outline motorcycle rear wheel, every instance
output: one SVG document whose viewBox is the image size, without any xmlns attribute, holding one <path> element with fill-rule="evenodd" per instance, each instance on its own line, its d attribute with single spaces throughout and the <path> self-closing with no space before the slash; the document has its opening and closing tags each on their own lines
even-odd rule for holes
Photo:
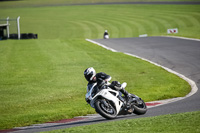
<svg viewBox="0 0 200 133">
<path fill-rule="evenodd" d="M 133 105 L 134 110 L 133 113 L 138 115 L 142 115 L 146 113 L 147 111 L 147 107 L 144 101 L 142 100 L 139 101 L 142 103 L 135 105 Z"/>
<path fill-rule="evenodd" d="M 113 106 L 108 100 L 104 99 L 100 99 L 96 100 L 96 101 L 94 105 L 96 112 L 98 113 L 103 117 L 107 119 L 113 119 L 117 117 L 117 113 L 115 107 L 113 107 Z"/>
</svg>

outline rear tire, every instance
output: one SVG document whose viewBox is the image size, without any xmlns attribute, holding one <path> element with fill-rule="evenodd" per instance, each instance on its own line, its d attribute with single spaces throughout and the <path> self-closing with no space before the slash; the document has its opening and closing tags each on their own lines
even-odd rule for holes
<svg viewBox="0 0 200 133">
<path fill-rule="evenodd" d="M 112 119 L 116 118 L 117 114 L 115 107 L 114 108 L 112 104 L 109 104 L 111 103 L 107 100 L 105 99 L 100 99 L 96 100 L 96 101 L 94 105 L 96 112 L 98 113 L 103 117 L 107 119 Z M 103 103 L 105 103 L 106 101 L 106 104 L 109 106 L 107 106 Z"/>
<path fill-rule="evenodd" d="M 143 100 L 139 101 L 141 102 L 141 104 L 135 105 L 133 105 L 134 111 L 132 112 L 138 115 L 142 115 L 146 113 L 147 111 L 147 107 L 144 101 Z"/>
</svg>

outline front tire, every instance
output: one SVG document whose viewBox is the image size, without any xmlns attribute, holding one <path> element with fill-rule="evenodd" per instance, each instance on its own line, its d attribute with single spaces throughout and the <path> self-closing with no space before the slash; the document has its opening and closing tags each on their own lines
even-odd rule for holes
<svg viewBox="0 0 200 133">
<path fill-rule="evenodd" d="M 112 119 L 116 118 L 117 114 L 115 107 L 113 107 L 113 106 L 108 100 L 104 99 L 100 99 L 96 100 L 96 101 L 94 105 L 96 112 L 98 113 L 103 117 L 107 119 Z"/>
</svg>

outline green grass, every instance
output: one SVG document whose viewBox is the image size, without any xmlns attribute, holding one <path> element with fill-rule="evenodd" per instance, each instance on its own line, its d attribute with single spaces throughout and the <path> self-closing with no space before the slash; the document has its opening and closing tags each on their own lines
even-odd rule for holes
<svg viewBox="0 0 200 133">
<path fill-rule="evenodd" d="M 136 119 L 126 120 L 117 121 L 91 125 L 78 127 L 72 127 L 72 128 L 57 130 L 47 132 L 50 133 L 80 133 L 78 132 L 85 133 L 100 133 L 104 132 L 109 133 L 117 133 L 115 132 L 124 133 L 130 132 L 139 133 L 189 133 L 196 133 L 200 132 L 200 126 L 199 128 L 200 118 L 200 113 L 199 111 L 197 112 L 191 112 L 178 114 L 168 115 L 159 116 L 153 117 Z"/>
<path fill-rule="evenodd" d="M 1 18 L 21 16 L 20 22 L 22 33 L 38 33 L 39 40 L 12 40 L 0 41 L 0 129 L 11 128 L 17 126 L 21 126 L 68 118 L 95 112 L 91 107 L 87 106 L 84 97 L 86 90 L 86 82 L 83 76 L 83 71 L 88 67 L 93 66 L 98 72 L 103 71 L 112 76 L 113 80 L 126 81 L 128 84 L 127 90 L 142 97 L 146 101 L 150 101 L 182 96 L 186 95 L 190 90 L 190 86 L 184 81 L 160 68 L 135 58 L 119 53 L 113 53 L 100 47 L 85 41 L 85 38 L 101 38 L 105 29 L 108 30 L 112 38 L 125 37 L 136 37 L 141 34 L 156 35 L 166 35 L 167 28 L 179 28 L 178 36 L 184 36 L 188 37 L 199 38 L 200 14 L 200 10 L 199 5 L 106 5 L 99 6 L 68 6 L 46 7 L 18 8 L 10 8 L 6 9 L 0 8 L 0 14 Z"/>
<path fill-rule="evenodd" d="M 11 18 L 16 18 L 17 16 L 21 16 L 20 22 L 21 26 L 21 33 L 28 33 L 32 32 L 38 34 L 39 39 L 59 39 L 82 38 L 102 38 L 104 30 L 107 29 L 109 33 L 111 38 L 130 37 L 138 37 L 139 35 L 146 34 L 149 36 L 167 35 L 167 29 L 175 28 L 179 28 L 179 33 L 172 35 L 178 36 L 182 36 L 194 38 L 200 38 L 200 5 L 136 5 L 101 5 L 97 6 L 67 6 L 45 7 L 19 8 L 0 9 L 0 14 L 1 18 L 7 18 L 8 15 Z"/>
</svg>

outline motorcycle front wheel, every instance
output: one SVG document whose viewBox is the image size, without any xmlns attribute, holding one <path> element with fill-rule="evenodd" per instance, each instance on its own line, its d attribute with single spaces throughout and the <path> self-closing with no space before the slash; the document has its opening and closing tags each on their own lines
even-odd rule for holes
<svg viewBox="0 0 200 133">
<path fill-rule="evenodd" d="M 107 119 L 112 119 L 116 118 L 117 114 L 115 107 L 113 107 L 113 106 L 110 102 L 109 100 L 105 99 L 97 99 L 94 105 L 96 112 L 100 114 L 101 116 Z"/>
</svg>

